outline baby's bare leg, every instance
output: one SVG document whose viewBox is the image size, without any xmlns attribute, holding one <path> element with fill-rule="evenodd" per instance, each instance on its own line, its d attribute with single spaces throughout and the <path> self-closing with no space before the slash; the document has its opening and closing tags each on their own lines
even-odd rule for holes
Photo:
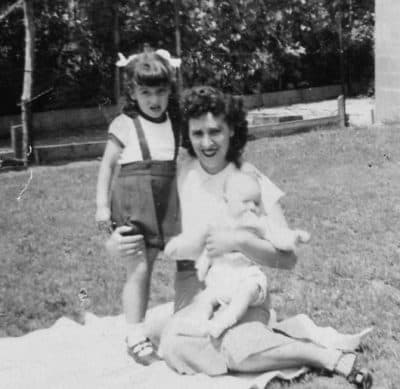
<svg viewBox="0 0 400 389">
<path fill-rule="evenodd" d="M 214 296 L 206 289 L 198 294 L 190 305 L 181 310 L 173 315 L 178 319 L 174 321 L 177 323 L 176 333 L 179 334 L 193 336 L 198 336 L 200 337 L 208 335 L 208 322 L 213 313 L 214 309 L 218 304 L 218 303 Z"/>
<path fill-rule="evenodd" d="M 215 315 L 208 323 L 208 332 L 212 337 L 217 338 L 227 329 L 231 327 L 239 321 L 245 314 L 252 303 L 257 300 L 260 292 L 260 288 L 257 282 L 250 280 L 245 280 L 238 288 L 232 296 L 230 302 L 225 309 Z"/>
</svg>

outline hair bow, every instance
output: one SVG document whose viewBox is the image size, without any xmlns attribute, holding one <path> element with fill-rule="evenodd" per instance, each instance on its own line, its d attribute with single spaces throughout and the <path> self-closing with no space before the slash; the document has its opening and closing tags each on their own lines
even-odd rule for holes
<svg viewBox="0 0 400 389">
<path fill-rule="evenodd" d="M 172 58 L 170 54 L 167 50 L 161 49 L 157 49 L 155 53 L 166 60 L 171 66 L 175 68 L 179 68 L 181 64 L 181 59 L 179 58 Z M 116 62 L 116 66 L 121 67 L 125 67 L 127 64 L 138 56 L 138 54 L 136 54 L 130 55 L 127 59 L 122 53 L 118 53 L 119 60 Z"/>
<path fill-rule="evenodd" d="M 163 49 L 159 49 L 154 52 L 169 62 L 171 66 L 175 68 L 179 68 L 181 64 L 181 59 L 179 58 L 172 58 L 170 54 L 167 50 Z"/>
<path fill-rule="evenodd" d="M 118 53 L 119 60 L 116 62 L 116 66 L 120 67 L 124 67 L 132 60 L 137 57 L 137 54 L 130 55 L 127 59 L 122 53 Z"/>
</svg>

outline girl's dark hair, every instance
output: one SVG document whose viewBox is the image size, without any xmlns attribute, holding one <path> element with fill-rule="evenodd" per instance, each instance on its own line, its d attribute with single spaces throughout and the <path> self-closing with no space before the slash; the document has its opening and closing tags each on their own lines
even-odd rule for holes
<svg viewBox="0 0 400 389">
<path fill-rule="evenodd" d="M 134 89 L 137 85 L 150 87 L 166 85 L 171 87 L 171 92 L 167 110 L 170 117 L 171 121 L 179 121 L 179 102 L 177 96 L 175 81 L 175 71 L 167 60 L 155 52 L 144 52 L 135 56 L 123 69 L 123 82 L 125 102 L 122 108 L 123 113 L 131 117 L 136 117 L 139 111 L 137 101 L 132 98 Z"/>
<path fill-rule="evenodd" d="M 215 116 L 223 115 L 228 127 L 233 131 L 226 157 L 227 161 L 232 162 L 239 168 L 241 164 L 241 157 L 245 146 L 247 142 L 248 129 L 246 117 L 247 112 L 244 108 L 242 98 L 235 96 L 228 95 L 226 96 L 216 89 L 208 86 L 202 86 L 198 87 L 194 87 L 184 92 L 181 104 L 183 117 L 182 130 L 182 138 L 183 146 L 188 150 L 189 154 L 195 157 L 195 154 L 189 138 L 189 120 L 192 118 L 197 118 L 204 114 L 210 112 Z"/>
</svg>

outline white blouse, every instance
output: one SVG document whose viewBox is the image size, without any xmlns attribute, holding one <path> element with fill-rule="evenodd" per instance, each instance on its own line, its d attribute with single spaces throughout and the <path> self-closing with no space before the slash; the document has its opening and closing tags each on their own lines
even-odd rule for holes
<svg viewBox="0 0 400 389">
<path fill-rule="evenodd" d="M 191 232 L 211 224 L 215 224 L 221 216 L 225 208 L 223 193 L 224 183 L 228 175 L 236 168 L 231 162 L 220 172 L 216 174 L 208 174 L 201 166 L 198 160 L 187 155 L 186 151 L 181 151 L 178 160 L 178 191 L 180 200 L 182 224 L 182 232 Z M 264 175 L 259 172 L 251 163 L 244 162 L 241 167 L 242 171 L 255 173 L 260 183 L 262 194 L 262 200 L 265 211 L 268 214 L 270 210 L 284 194 L 281 190 Z"/>
<path fill-rule="evenodd" d="M 172 160 L 174 157 L 175 145 L 175 141 L 171 123 L 169 119 L 161 123 L 157 123 L 147 120 L 139 115 L 138 117 L 142 126 L 149 149 L 152 160 Z M 121 114 L 112 121 L 109 127 L 109 133 L 117 138 L 123 149 L 118 162 L 120 164 L 124 164 L 137 161 L 142 161 L 143 157 L 141 151 L 137 134 L 133 120 L 125 114 Z"/>
</svg>

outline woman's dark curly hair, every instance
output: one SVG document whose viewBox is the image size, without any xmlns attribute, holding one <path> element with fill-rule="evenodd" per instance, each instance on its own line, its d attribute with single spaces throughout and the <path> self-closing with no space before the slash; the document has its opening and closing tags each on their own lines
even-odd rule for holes
<svg viewBox="0 0 400 389">
<path fill-rule="evenodd" d="M 132 98 L 134 90 L 137 85 L 152 87 L 163 85 L 169 86 L 171 89 L 167 111 L 172 122 L 179 123 L 180 119 L 179 101 L 177 94 L 175 71 L 166 59 L 154 52 L 144 52 L 135 56 L 123 69 L 123 82 L 125 102 L 122 108 L 123 113 L 133 118 L 137 116 L 140 110 L 137 101 Z"/>
<path fill-rule="evenodd" d="M 183 145 L 188 151 L 191 156 L 196 156 L 189 138 L 189 120 L 192 118 L 197 118 L 204 114 L 210 112 L 215 116 L 223 115 L 228 126 L 233 131 L 233 135 L 230 139 L 230 142 L 226 157 L 227 161 L 232 162 L 239 168 L 241 164 L 241 157 L 245 146 L 247 142 L 248 130 L 246 115 L 247 113 L 243 105 L 243 101 L 240 97 L 230 96 L 226 96 L 215 88 L 207 86 L 202 86 L 198 87 L 194 87 L 184 92 L 181 104 L 183 117 L 182 130 L 182 138 Z"/>
</svg>

